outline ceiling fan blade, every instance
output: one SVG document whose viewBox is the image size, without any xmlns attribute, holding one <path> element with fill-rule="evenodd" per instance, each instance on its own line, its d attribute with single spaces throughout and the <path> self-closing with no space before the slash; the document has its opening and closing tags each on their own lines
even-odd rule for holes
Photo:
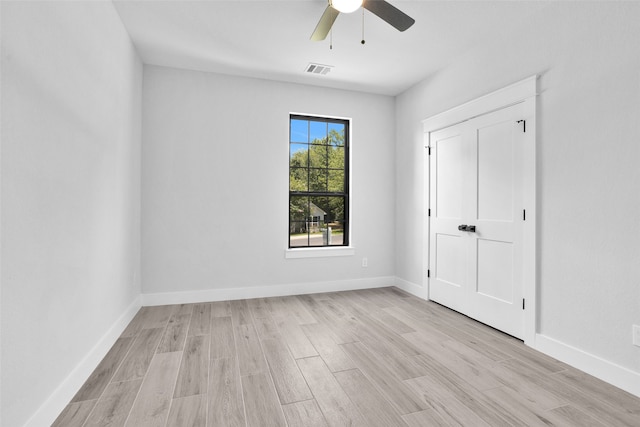
<svg viewBox="0 0 640 427">
<path fill-rule="evenodd" d="M 364 0 L 362 8 L 363 7 L 379 17 L 400 31 L 404 31 L 411 27 L 416 21 L 386 1 L 382 0 Z"/>
<path fill-rule="evenodd" d="M 339 14 L 339 12 L 335 9 L 330 6 L 327 6 L 314 31 L 311 37 L 311 41 L 320 41 L 325 39 L 331 29 L 334 22 Z"/>
</svg>

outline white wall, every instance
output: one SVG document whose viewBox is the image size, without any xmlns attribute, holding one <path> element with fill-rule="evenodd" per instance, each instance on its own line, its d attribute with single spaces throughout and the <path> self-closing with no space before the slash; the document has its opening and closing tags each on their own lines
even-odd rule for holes
<svg viewBox="0 0 640 427">
<path fill-rule="evenodd" d="M 5 426 L 22 426 L 56 391 L 58 399 L 71 398 L 59 389 L 91 353 L 102 338 L 139 298 L 139 248 L 141 92 L 142 66 L 111 2 L 2 2 L 2 221 L 1 225 L 2 241 L 2 403 L 0 423 Z M 42 417 L 33 425 L 46 425 Z M 56 414 L 54 405 L 46 409 Z"/>
<path fill-rule="evenodd" d="M 149 66 L 145 66 L 143 91 L 142 242 L 142 286 L 144 294 L 294 285 L 282 288 L 294 293 L 300 284 L 392 277 L 394 273 L 394 98 L 291 84 Z M 352 242 L 356 249 L 355 256 L 314 259 L 284 259 L 288 229 L 288 121 L 290 112 L 347 117 L 352 118 Z M 368 268 L 361 268 L 362 257 L 368 257 Z M 215 297 L 216 293 L 207 293 L 205 298 Z"/>
<path fill-rule="evenodd" d="M 605 2 L 601 3 L 563 2 L 551 4 L 537 15 L 522 22 L 519 33 L 474 50 L 397 98 L 396 187 L 397 191 L 396 274 L 401 280 L 417 285 L 423 285 L 424 257 L 422 250 L 423 204 L 423 140 L 421 120 L 532 75 L 539 73 L 538 150 L 539 332 L 543 335 L 596 359 L 640 373 L 640 348 L 631 345 L 631 324 L 640 324 L 640 228 L 636 226 L 640 217 L 640 49 L 640 3 Z"/>
</svg>

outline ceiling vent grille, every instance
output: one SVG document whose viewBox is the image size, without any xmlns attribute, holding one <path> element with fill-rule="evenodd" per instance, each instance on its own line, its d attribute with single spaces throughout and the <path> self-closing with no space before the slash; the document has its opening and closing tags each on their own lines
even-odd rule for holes
<svg viewBox="0 0 640 427">
<path fill-rule="evenodd" d="M 306 67 L 305 72 L 313 74 L 324 75 L 325 75 L 330 72 L 333 67 L 331 66 L 324 65 L 320 64 L 311 63 Z"/>
</svg>

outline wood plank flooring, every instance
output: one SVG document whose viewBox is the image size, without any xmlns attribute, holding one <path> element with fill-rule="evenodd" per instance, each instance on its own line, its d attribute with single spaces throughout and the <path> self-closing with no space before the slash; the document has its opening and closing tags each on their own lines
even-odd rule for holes
<svg viewBox="0 0 640 427">
<path fill-rule="evenodd" d="M 519 341 L 432 302 L 426 302 L 394 288 L 377 289 L 284 297 L 142 308 L 80 390 L 57 419 L 53 426 L 166 426 L 171 427 L 340 426 L 640 426 L 640 399 L 527 347 Z"/>
</svg>

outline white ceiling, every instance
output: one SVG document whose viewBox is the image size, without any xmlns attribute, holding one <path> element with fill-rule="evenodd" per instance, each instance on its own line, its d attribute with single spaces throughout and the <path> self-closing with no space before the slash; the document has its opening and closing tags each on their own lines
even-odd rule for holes
<svg viewBox="0 0 640 427">
<path fill-rule="evenodd" d="M 218 0 L 168 0 L 114 0 L 116 8 L 144 63 L 149 64 L 307 84 L 391 95 L 398 94 L 442 68 L 481 43 L 490 43 L 492 39 L 508 36 L 532 15 L 550 3 L 537 1 L 481 1 L 389 0 L 392 4 L 415 19 L 416 23 L 405 32 L 400 32 L 366 10 L 364 18 L 366 44 L 362 46 L 362 11 L 340 15 L 333 26 L 333 49 L 329 49 L 329 38 L 322 43 L 308 40 L 327 4 L 327 0 L 226 1 Z M 309 62 L 333 66 L 332 71 L 324 77 L 303 72 Z"/>
</svg>

